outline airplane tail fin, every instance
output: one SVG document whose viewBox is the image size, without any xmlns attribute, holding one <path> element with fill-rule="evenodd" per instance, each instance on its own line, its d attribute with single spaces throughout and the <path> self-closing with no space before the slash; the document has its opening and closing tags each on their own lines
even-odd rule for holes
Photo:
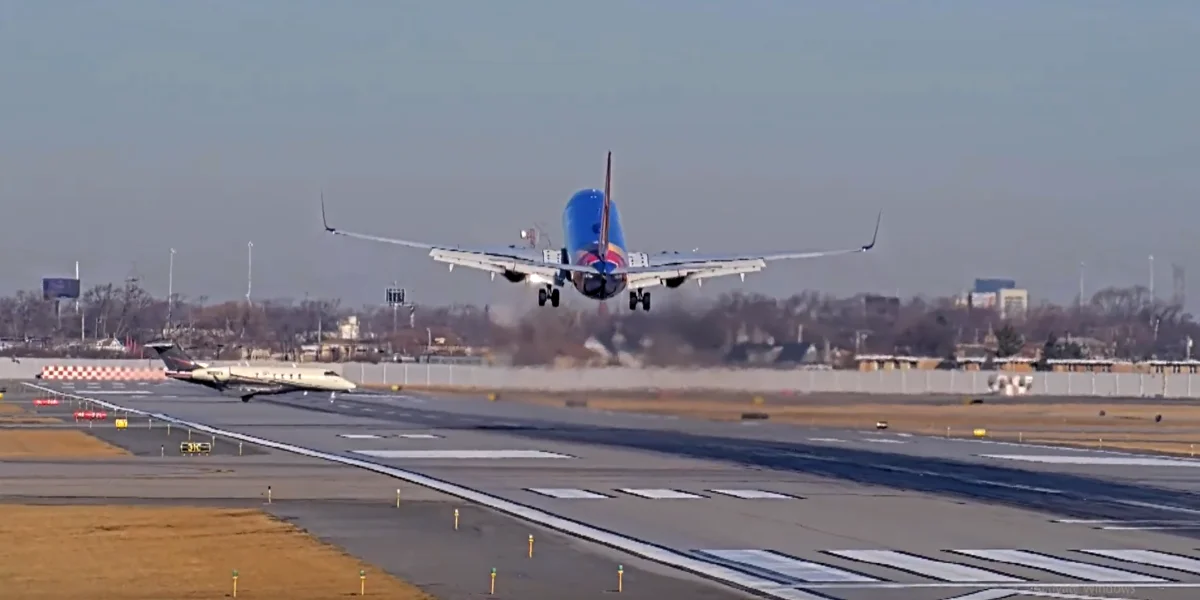
<svg viewBox="0 0 1200 600">
<path fill-rule="evenodd" d="M 599 236 L 599 255 L 602 260 L 607 260 L 609 245 L 610 213 L 611 193 L 612 152 L 610 151 L 607 156 L 606 170 L 603 202 L 602 206 Z"/>
<path fill-rule="evenodd" d="M 153 349 L 161 360 L 165 363 L 168 371 L 177 372 L 189 372 L 204 367 L 204 364 L 196 362 L 177 346 L 174 342 L 168 341 L 156 341 L 145 344 L 145 347 Z"/>
</svg>

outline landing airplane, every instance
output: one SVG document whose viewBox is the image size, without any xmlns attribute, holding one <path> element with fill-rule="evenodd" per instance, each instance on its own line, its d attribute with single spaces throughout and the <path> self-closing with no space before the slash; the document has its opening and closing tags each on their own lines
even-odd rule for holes
<svg viewBox="0 0 1200 600">
<path fill-rule="evenodd" d="M 858 248 L 824 251 L 721 255 L 706 256 L 668 252 L 651 255 L 641 252 L 628 252 L 617 208 L 611 197 L 612 153 L 608 152 L 604 190 L 586 189 L 576 192 L 567 203 L 563 213 L 566 248 L 539 251 L 515 246 L 491 249 L 431 244 L 344 231 L 329 226 L 322 196 L 322 214 L 325 230 L 332 234 L 429 250 L 429 256 L 439 262 L 448 263 L 451 271 L 457 265 L 491 272 L 492 279 L 499 273 L 508 281 L 539 286 L 538 304 L 543 307 L 548 300 L 554 308 L 560 305 L 560 289 L 568 280 L 577 291 L 587 298 L 604 301 L 628 290 L 629 310 L 650 310 L 651 293 L 645 289 L 659 284 L 673 290 L 691 279 L 702 285 L 702 279 L 738 274 L 744 282 L 746 274 L 765 269 L 767 261 L 824 257 L 870 251 L 875 246 L 881 218 L 880 212 L 871 242 Z"/>
<path fill-rule="evenodd" d="M 144 345 L 154 350 L 167 367 L 166 375 L 171 378 L 215 389 L 223 394 L 229 391 L 236 392 L 244 403 L 257 395 L 273 395 L 301 391 L 306 394 L 310 391 L 329 392 L 332 401 L 338 392 L 347 392 L 355 390 L 357 386 L 330 369 L 268 366 L 236 366 L 214 367 L 193 360 L 174 343 L 169 341 L 156 341 Z"/>
</svg>

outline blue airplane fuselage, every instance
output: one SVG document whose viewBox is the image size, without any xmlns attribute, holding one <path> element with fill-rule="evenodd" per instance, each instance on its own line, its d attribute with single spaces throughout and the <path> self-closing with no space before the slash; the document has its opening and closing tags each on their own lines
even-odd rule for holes
<svg viewBox="0 0 1200 600">
<path fill-rule="evenodd" d="M 625 242 L 617 206 L 610 200 L 609 209 L 608 249 L 600 248 L 601 219 L 604 201 L 604 191 L 587 188 L 576 193 L 568 201 L 563 214 L 563 229 L 568 260 L 575 265 L 590 266 L 596 269 L 596 274 L 573 272 L 569 274 L 573 285 L 581 294 L 591 299 L 606 300 L 615 296 L 625 290 L 627 283 L 626 276 L 611 274 L 613 270 L 628 266 Z"/>
</svg>

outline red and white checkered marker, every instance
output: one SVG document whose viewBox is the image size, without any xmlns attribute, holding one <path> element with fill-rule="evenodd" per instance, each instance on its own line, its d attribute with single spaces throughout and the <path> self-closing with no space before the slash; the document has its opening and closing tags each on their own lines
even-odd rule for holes
<svg viewBox="0 0 1200 600">
<path fill-rule="evenodd" d="M 165 369 L 101 366 L 73 365 L 49 365 L 42 368 L 41 378 L 47 380 L 88 380 L 121 381 L 139 381 L 162 380 L 166 379 Z"/>
</svg>

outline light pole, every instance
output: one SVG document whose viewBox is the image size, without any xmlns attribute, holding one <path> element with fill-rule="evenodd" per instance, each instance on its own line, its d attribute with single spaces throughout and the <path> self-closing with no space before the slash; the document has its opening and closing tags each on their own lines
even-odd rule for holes
<svg viewBox="0 0 1200 600">
<path fill-rule="evenodd" d="M 248 277 L 246 297 L 248 306 L 251 302 L 252 278 L 252 255 L 253 241 L 248 241 Z"/>
<path fill-rule="evenodd" d="M 168 305 L 166 325 L 169 332 L 172 319 L 173 299 L 173 263 L 176 252 L 174 248 L 170 249 L 168 283 L 168 297 L 167 299 Z"/>
</svg>

